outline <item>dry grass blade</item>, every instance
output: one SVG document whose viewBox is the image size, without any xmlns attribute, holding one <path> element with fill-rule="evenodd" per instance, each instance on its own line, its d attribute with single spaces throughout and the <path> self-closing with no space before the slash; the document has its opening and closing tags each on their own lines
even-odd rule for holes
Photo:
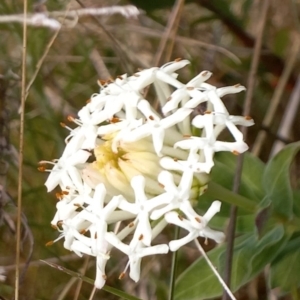
<svg viewBox="0 0 300 300">
<path fill-rule="evenodd" d="M 267 112 L 265 116 L 262 124 L 264 128 L 268 128 L 271 124 L 279 104 L 285 88 L 289 78 L 292 72 L 295 65 L 296 60 L 298 56 L 300 47 L 300 39 L 298 34 L 294 40 L 293 38 L 291 52 L 288 57 L 287 62 L 281 77 L 280 78 L 278 84 L 276 88 L 273 96 L 270 102 L 270 105 Z M 259 132 L 257 137 L 253 146 L 252 153 L 257 156 L 259 156 L 263 144 L 266 138 L 267 134 L 265 130 Z"/>
<path fill-rule="evenodd" d="M 22 198 L 23 184 L 22 186 L 23 178 L 23 162 L 24 140 L 24 113 L 26 93 L 26 67 L 27 33 L 27 25 L 26 21 L 27 13 L 27 4 L 28 6 L 27 0 L 24 0 L 23 7 L 24 11 L 23 34 L 23 40 L 22 63 L 22 74 L 21 103 L 20 126 L 19 151 L 19 158 L 18 189 L 18 199 L 17 206 L 18 210 L 17 217 L 17 223 L 16 246 L 16 260 L 15 283 L 15 300 L 19 300 L 20 273 L 19 270 L 20 259 L 21 239 L 22 210 Z"/>
<path fill-rule="evenodd" d="M 269 0 L 266 0 L 262 5 L 261 14 L 259 19 L 260 21 L 258 25 L 258 33 L 257 38 L 255 44 L 247 86 L 248 88 L 244 105 L 243 110 L 243 116 L 250 115 L 252 101 L 256 80 L 257 71 L 261 52 L 263 37 L 264 30 L 269 6 Z M 230 219 L 227 231 L 227 239 L 226 258 L 224 276 L 226 284 L 230 287 L 231 283 L 231 276 L 233 259 L 233 255 L 235 235 L 237 215 L 237 206 L 231 206 L 230 213 Z M 237 164 L 234 179 L 233 188 L 233 192 L 238 193 L 240 188 L 241 179 L 243 168 L 243 161 L 244 155 L 239 155 L 237 159 Z M 225 289 L 221 300 L 225 300 L 229 299 L 228 293 Z M 242 132 L 244 136 L 244 140 L 247 140 L 247 127 L 243 127 Z"/>
</svg>

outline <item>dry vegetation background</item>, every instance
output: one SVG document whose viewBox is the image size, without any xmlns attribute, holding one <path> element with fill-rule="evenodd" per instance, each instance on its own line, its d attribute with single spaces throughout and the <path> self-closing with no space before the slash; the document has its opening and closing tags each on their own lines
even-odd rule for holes
<svg viewBox="0 0 300 300">
<path fill-rule="evenodd" d="M 223 0 L 165 1 L 137 0 L 131 1 L 80 0 L 50 0 L 45 1 L 29 1 L 28 9 L 31 13 L 39 11 L 61 11 L 77 9 L 83 6 L 88 8 L 132 4 L 142 9 L 143 13 L 136 18 L 126 18 L 120 15 L 104 16 L 84 16 L 77 20 L 68 18 L 52 44 L 49 43 L 57 31 L 48 28 L 28 27 L 26 71 L 27 83 L 32 79 L 37 67 L 41 64 L 37 75 L 29 91 L 25 111 L 25 133 L 21 254 L 22 270 L 20 299 L 88 299 L 91 291 L 91 285 L 84 283 L 80 287 L 77 280 L 43 263 L 40 259 L 53 261 L 72 270 L 85 272 L 90 278 L 94 278 L 94 260 L 81 259 L 65 250 L 60 241 L 49 248 L 44 245 L 49 241 L 56 238 L 58 233 L 49 226 L 54 213 L 56 200 L 54 193 L 47 194 L 44 185 L 46 175 L 37 171 L 37 163 L 43 159 L 48 160 L 59 157 L 64 147 L 64 139 L 68 133 L 59 123 L 66 121 L 68 115 L 74 115 L 98 88 L 97 80 L 133 72 L 137 69 L 160 65 L 178 57 L 189 59 L 192 64 L 179 73 L 184 82 L 206 69 L 215 73 L 210 82 L 217 86 L 232 85 L 238 83 L 247 86 L 251 62 L 253 58 L 255 39 L 258 35 L 263 1 L 255 0 Z M 299 140 L 300 135 L 299 100 L 299 29 L 300 0 L 270 0 L 264 31 L 262 53 L 257 73 L 251 108 L 251 115 L 257 123 L 250 130 L 247 141 L 261 159 L 267 162 L 275 142 L 279 140 L 285 143 Z M 17 176 L 18 171 L 19 115 L 21 88 L 22 25 L 14 22 L 0 23 L 0 202 L 0 271 L 5 277 L 0 283 L 0 299 L 13 299 L 15 268 Z M 117 278 L 126 262 L 121 256 L 109 262 L 108 284 L 145 299 L 166 299 L 171 258 L 167 256 L 144 260 L 141 282 L 135 284 L 127 278 L 120 282 Z M 262 275 L 239 293 L 239 299 L 266 299 L 265 285 Z M 21 14 L 23 10 L 23 0 L 0 0 L 0 19 L 5 15 Z M 179 272 L 188 266 L 198 254 L 189 246 L 179 252 Z M 235 95 L 225 101 L 232 114 L 241 114 L 245 95 Z M 93 299 L 119 299 L 103 291 L 98 291 Z M 274 111 L 270 123 L 264 119 L 269 110 Z M 256 138 L 262 130 L 267 135 L 260 141 Z"/>
</svg>

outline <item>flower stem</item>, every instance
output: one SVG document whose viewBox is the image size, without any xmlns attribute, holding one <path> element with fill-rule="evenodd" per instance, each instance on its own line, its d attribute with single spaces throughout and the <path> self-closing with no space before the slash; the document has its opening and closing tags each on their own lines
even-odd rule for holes
<svg viewBox="0 0 300 300">
<path fill-rule="evenodd" d="M 255 212 L 257 207 L 256 202 L 252 201 L 245 197 L 235 193 L 225 188 L 219 184 L 213 181 L 209 182 L 207 192 L 206 190 L 206 195 L 213 197 L 222 201 L 236 206 L 246 210 L 250 212 Z"/>
<path fill-rule="evenodd" d="M 171 300 L 173 300 L 174 294 L 175 280 L 176 276 L 177 260 L 177 255 L 178 251 L 174 251 L 172 257 L 171 274 L 169 288 L 169 295 L 168 299 Z M 175 229 L 174 240 L 177 240 L 179 237 L 180 227 L 176 226 Z"/>
</svg>

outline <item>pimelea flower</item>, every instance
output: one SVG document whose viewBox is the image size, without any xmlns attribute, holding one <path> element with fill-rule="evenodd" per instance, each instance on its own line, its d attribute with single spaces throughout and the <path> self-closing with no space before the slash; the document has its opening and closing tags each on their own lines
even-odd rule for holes
<svg viewBox="0 0 300 300">
<path fill-rule="evenodd" d="M 122 277 L 130 266 L 130 277 L 135 281 L 139 281 L 141 260 L 145 256 L 166 253 L 170 250 L 175 251 L 199 236 L 212 239 L 219 243 L 224 239 L 224 234 L 208 227 L 208 222 L 220 209 L 221 203 L 216 200 L 202 217 L 193 209 L 193 202 L 197 200 L 207 182 L 209 174 L 214 165 L 214 152 L 229 151 L 236 155 L 249 149 L 236 125 L 250 126 L 254 121 L 249 117 L 234 116 L 230 115 L 221 99 L 223 95 L 244 91 L 244 87 L 240 85 L 222 88 L 217 88 L 205 82 L 212 74 L 205 70 L 186 84 L 179 81 L 176 71 L 190 63 L 186 60 L 176 60 L 163 66 L 142 70 L 130 76 L 125 74 L 113 80 L 99 82 L 100 92 L 93 95 L 90 100 L 78 113 L 78 118 L 71 117 L 67 119 L 78 126 L 74 128 L 61 124 L 71 132 L 66 139 L 66 147 L 61 158 L 50 162 L 42 161 L 39 170 L 51 172 L 45 184 L 49 192 L 59 186 L 62 191 L 57 193 L 57 211 L 51 223 L 61 233 L 57 240 L 64 238 L 64 247 L 81 256 L 85 254 L 96 257 L 96 275 L 95 286 L 100 289 L 105 284 L 106 276 L 105 267 L 114 246 L 128 256 L 128 262 L 120 277 Z M 151 245 L 156 237 L 169 223 L 181 227 L 190 232 L 183 238 L 159 245 Z M 160 103 L 163 116 L 153 109 L 150 102 L 145 97 L 145 89 L 152 85 Z M 224 128 L 230 132 L 235 141 L 231 142 L 219 140 L 219 134 Z M 205 101 L 207 109 L 204 114 L 191 117 L 194 109 Z M 112 232 L 112 224 L 128 221 L 119 233 Z M 55 165 L 51 170 L 46 170 L 45 163 Z M 193 128 L 201 134 L 193 135 Z M 133 237 L 128 242 L 128 236 L 133 233 Z"/>
</svg>

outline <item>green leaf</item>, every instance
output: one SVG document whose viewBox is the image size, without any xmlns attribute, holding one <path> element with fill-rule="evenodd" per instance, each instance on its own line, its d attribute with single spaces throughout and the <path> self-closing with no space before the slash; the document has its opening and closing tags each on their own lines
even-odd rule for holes
<svg viewBox="0 0 300 300">
<path fill-rule="evenodd" d="M 258 158 L 254 156 L 250 153 L 245 153 L 244 156 L 243 169 L 240 188 L 239 193 L 240 194 L 252 200 L 259 202 L 262 198 L 264 194 L 262 183 L 262 175 L 264 171 L 265 166 Z M 231 153 L 227 152 L 219 152 L 215 157 L 215 165 L 212 171 L 212 180 L 216 182 L 229 189 L 232 189 L 234 177 L 236 171 L 237 157 Z"/>
<path fill-rule="evenodd" d="M 272 203 L 272 208 L 276 215 L 282 218 L 287 219 L 291 219 L 293 215 L 293 194 L 290 183 L 289 169 L 293 159 L 296 154 L 299 150 L 300 146 L 300 142 L 296 142 L 288 145 L 273 158 L 269 161 L 266 167 L 263 177 L 263 186 L 266 193 L 266 199 Z"/>
<path fill-rule="evenodd" d="M 298 248 L 297 250 L 293 252 L 286 256 L 277 263 L 271 267 L 270 274 L 270 284 L 271 288 L 280 287 L 280 290 L 284 292 L 289 292 L 300 286 L 300 280 L 299 282 L 300 274 L 300 252 Z"/>
<path fill-rule="evenodd" d="M 232 290 L 235 291 L 253 278 L 274 260 L 285 244 L 288 237 L 284 233 L 284 228 L 280 225 L 274 228 L 270 231 L 259 241 L 254 233 L 246 234 L 236 239 L 232 269 Z M 175 297 L 176 300 L 193 299 L 197 300 L 220 296 L 222 292 L 222 288 L 215 276 L 209 268 L 205 260 L 201 257 L 188 268 L 178 279 L 176 284 Z M 213 263 L 222 275 L 225 262 L 225 253 L 226 243 L 209 252 L 208 255 Z"/>
</svg>

